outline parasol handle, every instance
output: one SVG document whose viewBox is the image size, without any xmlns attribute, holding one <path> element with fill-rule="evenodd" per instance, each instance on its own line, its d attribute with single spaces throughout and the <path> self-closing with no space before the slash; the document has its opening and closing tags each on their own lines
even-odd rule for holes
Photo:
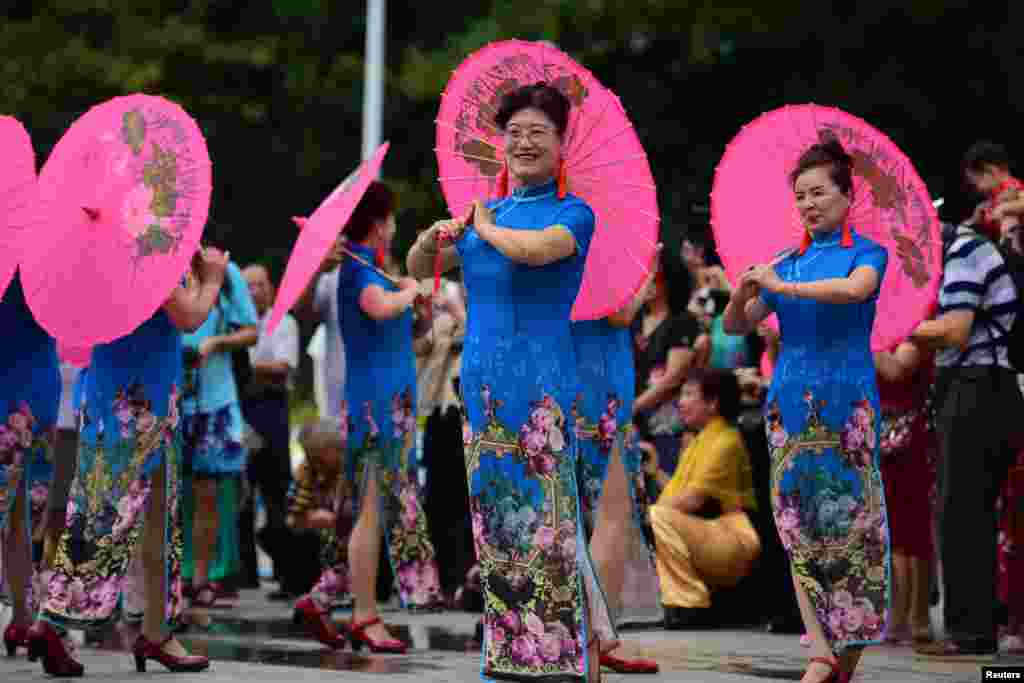
<svg viewBox="0 0 1024 683">
<path fill-rule="evenodd" d="M 398 287 L 400 283 L 399 279 L 392 276 L 379 268 L 360 256 L 354 253 L 344 246 L 342 246 L 341 251 L 349 257 L 365 266 L 369 267 L 379 275 Z"/>
<path fill-rule="evenodd" d="M 442 261 L 441 249 L 454 242 L 451 236 L 444 235 L 439 231 L 435 234 L 436 246 L 434 261 L 434 280 L 433 295 L 437 295 L 440 289 L 440 285 Z M 469 208 L 466 215 L 463 219 L 463 228 L 472 223 L 475 213 L 475 201 Z"/>
</svg>

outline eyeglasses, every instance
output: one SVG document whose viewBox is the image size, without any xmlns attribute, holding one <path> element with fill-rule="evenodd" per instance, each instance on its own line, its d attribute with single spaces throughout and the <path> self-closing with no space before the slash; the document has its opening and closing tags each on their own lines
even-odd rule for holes
<svg viewBox="0 0 1024 683">
<path fill-rule="evenodd" d="M 536 126 L 525 130 L 515 127 L 510 127 L 505 130 L 505 137 L 513 142 L 518 143 L 525 138 L 532 144 L 545 140 L 553 134 L 554 130 L 548 127 Z"/>
</svg>

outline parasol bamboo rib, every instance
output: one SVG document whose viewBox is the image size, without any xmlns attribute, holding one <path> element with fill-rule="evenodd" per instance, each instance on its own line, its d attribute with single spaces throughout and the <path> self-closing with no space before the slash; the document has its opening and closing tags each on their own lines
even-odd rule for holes
<svg viewBox="0 0 1024 683">
<path fill-rule="evenodd" d="M 379 275 L 398 287 L 399 284 L 399 279 L 389 274 L 343 246 L 341 248 L 342 252 L 354 260 L 372 269 Z"/>
</svg>

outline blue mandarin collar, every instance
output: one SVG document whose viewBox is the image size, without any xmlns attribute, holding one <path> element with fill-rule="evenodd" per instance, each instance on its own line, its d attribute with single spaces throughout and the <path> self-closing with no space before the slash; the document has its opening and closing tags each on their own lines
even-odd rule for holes
<svg viewBox="0 0 1024 683">
<path fill-rule="evenodd" d="M 347 242 L 346 248 L 356 254 L 366 259 L 370 263 L 375 263 L 375 254 L 372 248 L 352 242 Z"/>
<path fill-rule="evenodd" d="M 554 178 L 545 182 L 533 185 L 526 185 L 516 188 L 512 192 L 511 197 L 516 200 L 531 199 L 539 199 L 556 193 L 557 189 L 557 184 Z"/>
<path fill-rule="evenodd" d="M 811 230 L 811 242 L 812 246 L 824 247 L 838 245 L 842 238 L 842 226 L 839 226 L 825 234 L 820 234 Z M 851 234 L 855 234 L 855 230 L 851 227 Z"/>
</svg>

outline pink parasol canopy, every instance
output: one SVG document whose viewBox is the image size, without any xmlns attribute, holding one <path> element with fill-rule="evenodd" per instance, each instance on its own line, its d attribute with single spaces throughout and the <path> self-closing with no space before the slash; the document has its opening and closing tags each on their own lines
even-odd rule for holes
<svg viewBox="0 0 1024 683">
<path fill-rule="evenodd" d="M 291 309 L 299 299 L 337 239 L 372 181 L 377 178 L 390 143 L 386 142 L 379 146 L 372 156 L 361 164 L 328 196 L 308 219 L 295 218 L 301 230 L 286 267 L 267 325 L 268 333 L 272 333 L 287 311 Z"/>
<path fill-rule="evenodd" d="M 891 256 L 881 288 L 871 342 L 873 350 L 887 350 L 906 338 L 919 322 L 929 315 L 936 299 L 941 277 L 941 226 L 928 191 L 909 160 L 888 137 L 857 117 L 836 109 L 811 104 L 783 107 L 765 114 L 745 126 L 729 145 L 716 171 L 711 200 L 713 234 L 729 280 L 735 284 L 743 271 L 753 264 L 770 262 L 787 249 L 799 247 L 804 233 L 788 176 L 799 157 L 809 146 L 835 137 L 853 158 L 854 198 L 848 221 L 860 234 L 884 246 Z M 777 321 L 773 315 L 769 322 L 777 329 Z"/>
<path fill-rule="evenodd" d="M 493 121 L 502 96 L 513 89 L 543 81 L 562 91 L 572 103 L 569 125 L 563 140 L 563 158 L 568 190 L 588 203 L 596 215 L 596 230 L 588 251 L 583 280 L 570 315 L 573 320 L 599 319 L 620 310 L 639 289 L 647 275 L 658 243 L 659 213 L 655 186 L 646 155 L 620 100 L 584 68 L 562 52 L 546 43 L 511 40 L 491 44 L 470 55 L 456 70 L 444 91 L 436 124 L 436 154 L 439 166 L 439 178 L 451 215 L 465 216 L 473 201 L 498 198 L 498 176 L 505 166 L 503 137 Z"/>
<path fill-rule="evenodd" d="M 0 116 L 0 146 L 5 156 L 0 177 L 0 297 L 5 292 L 21 260 L 21 251 L 29 229 L 38 222 L 38 209 L 35 155 L 29 134 L 17 119 L 7 116 Z"/>
<path fill-rule="evenodd" d="M 89 347 L 127 335 L 154 314 L 165 302 L 187 272 L 206 223 L 211 191 L 211 165 L 203 137 L 197 125 L 180 106 L 162 98 L 143 94 L 115 98 L 93 108 L 77 120 L 56 145 L 39 176 L 40 211 L 46 228 L 34 232 L 26 245 L 22 273 L 27 302 L 41 325 L 55 338 L 74 347 Z"/>
</svg>

